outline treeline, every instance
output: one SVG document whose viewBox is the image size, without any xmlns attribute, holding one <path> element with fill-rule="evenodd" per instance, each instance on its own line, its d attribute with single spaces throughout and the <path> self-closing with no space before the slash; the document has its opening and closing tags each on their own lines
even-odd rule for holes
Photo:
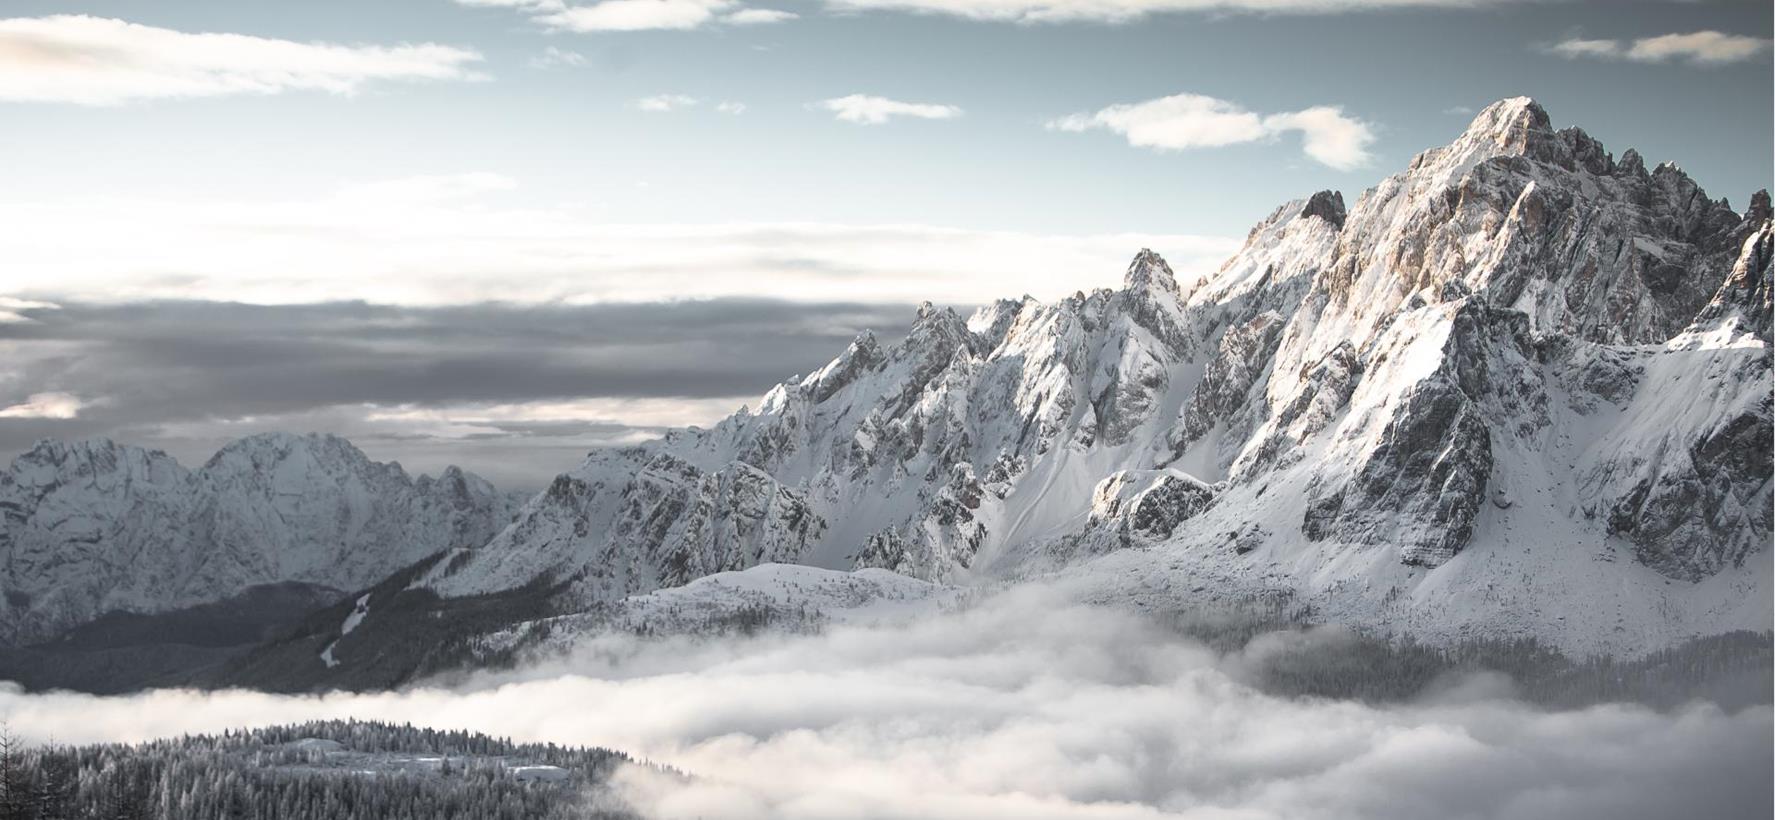
<svg viewBox="0 0 1775 820">
<path fill-rule="evenodd" d="M 359 721 L 328 721 L 129 744 L 27 747 L 9 736 L 0 737 L 0 820 L 355 820 L 461 818 L 508 820 L 635 817 L 608 792 L 609 777 L 630 758 L 613 750 L 515 743 L 474 733 Z M 529 780 L 514 776 L 513 766 L 558 766 L 558 780 Z M 415 767 L 405 755 L 443 758 L 434 765 Z"/>
</svg>

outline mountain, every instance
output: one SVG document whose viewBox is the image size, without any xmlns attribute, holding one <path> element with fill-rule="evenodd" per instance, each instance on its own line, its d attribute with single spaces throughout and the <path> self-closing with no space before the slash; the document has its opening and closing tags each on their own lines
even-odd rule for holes
<svg viewBox="0 0 1775 820">
<path fill-rule="evenodd" d="M 163 453 L 98 439 L 74 443 L 43 441 L 0 473 L 0 582 L 6 596 L 0 619 L 4 644 L 44 643 L 110 613 L 157 614 L 212 604 L 264 585 L 298 583 L 314 587 L 323 601 L 370 584 L 434 552 L 485 543 L 510 520 L 515 503 L 481 478 L 450 467 L 439 478 L 408 476 L 398 464 L 375 463 L 343 438 L 266 433 L 232 442 L 194 472 Z"/>
<path fill-rule="evenodd" d="M 1267 600 L 1305 617 L 1449 644 L 1477 637 L 1531 637 L 1568 652 L 1630 654 L 1771 623 L 1771 270 L 1775 233 L 1766 191 L 1740 215 L 1668 163 L 1649 170 L 1634 150 L 1615 157 L 1579 128 L 1555 129 L 1542 107 L 1521 97 L 1488 106 L 1451 145 L 1426 151 L 1353 202 L 1329 190 L 1281 206 L 1251 230 L 1243 247 L 1211 276 L 1182 283 L 1156 253 L 1139 251 L 1119 286 L 1051 301 L 1005 299 L 963 315 L 924 304 L 904 339 L 886 344 L 866 331 L 821 370 L 786 381 L 710 429 L 684 428 L 639 446 L 601 450 L 521 504 L 460 470 L 414 480 L 335 438 L 270 435 L 237 441 L 195 472 L 158 453 L 103 442 L 43 443 L 0 476 L 6 627 L 15 643 L 47 640 L 109 612 L 170 613 L 280 582 L 314 585 L 331 607 L 277 615 L 282 634 L 203 679 L 284 688 L 383 687 L 500 650 L 544 618 L 552 637 L 683 606 L 683 626 L 807 621 L 806 601 L 903 595 L 878 569 L 942 586 L 1049 577 L 1095 600 L 1165 609 Z M 129 628 L 214 633 L 185 616 Z M 783 585 L 830 590 L 809 599 L 752 594 Z M 783 564 L 873 575 L 801 577 Z"/>
<path fill-rule="evenodd" d="M 1649 171 L 1634 150 L 1615 158 L 1579 128 L 1554 129 L 1540 105 L 1522 97 L 1490 105 L 1452 145 L 1427 151 L 1349 205 L 1331 191 L 1283 205 L 1251 231 L 1243 248 L 1210 278 L 1180 283 L 1158 254 L 1139 252 L 1120 286 L 1049 302 L 1011 298 L 962 315 L 925 304 L 905 339 L 888 345 L 865 332 L 820 371 L 784 382 L 713 428 L 679 430 L 646 445 L 598 452 L 523 505 L 511 527 L 432 566 L 417 583 L 446 598 L 495 594 L 544 581 L 559 612 L 582 610 L 708 575 L 777 561 L 838 569 L 876 567 L 935 581 L 1065 573 L 1111 598 L 1164 594 L 1176 599 L 1282 595 L 1302 608 L 1363 626 L 1452 640 L 1476 634 L 1529 635 L 1572 650 L 1641 651 L 1689 636 L 1770 625 L 1770 205 L 1765 191 L 1740 215 L 1667 163 Z"/>
</svg>

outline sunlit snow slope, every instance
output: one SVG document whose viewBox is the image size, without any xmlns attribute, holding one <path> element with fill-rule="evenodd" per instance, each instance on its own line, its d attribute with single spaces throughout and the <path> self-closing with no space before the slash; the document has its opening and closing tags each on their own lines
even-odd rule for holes
<svg viewBox="0 0 1775 820">
<path fill-rule="evenodd" d="M 1061 572 L 1108 598 L 1213 598 L 1281 594 L 1327 617 L 1444 640 L 1474 635 L 1535 635 L 1573 649 L 1643 650 L 1688 636 L 1771 624 L 1770 204 L 1761 191 L 1742 215 L 1706 195 L 1673 164 L 1648 170 L 1633 150 L 1616 159 L 1580 129 L 1554 130 L 1543 108 L 1520 97 L 1489 106 L 1452 145 L 1428 151 L 1347 206 L 1328 191 L 1277 208 L 1213 278 L 1180 284 L 1157 254 L 1139 252 L 1119 289 L 1080 293 L 1055 303 L 1007 299 L 963 316 L 927 305 L 897 345 L 863 334 L 821 371 L 785 382 L 713 428 L 677 431 L 650 445 L 595 453 L 525 505 L 515 522 L 487 544 L 442 563 L 421 583 L 453 596 L 513 589 L 543 575 L 568 584 L 559 605 L 568 611 L 767 562 L 884 569 L 949 582 Z"/>
</svg>

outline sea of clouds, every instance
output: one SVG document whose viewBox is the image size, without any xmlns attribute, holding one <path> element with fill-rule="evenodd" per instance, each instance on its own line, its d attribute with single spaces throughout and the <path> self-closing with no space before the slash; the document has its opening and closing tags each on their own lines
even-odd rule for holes
<svg viewBox="0 0 1775 820">
<path fill-rule="evenodd" d="M 1217 652 L 1146 619 L 1113 609 L 1080 605 L 1050 590 L 1026 587 L 962 609 L 890 624 L 832 626 L 818 634 L 721 639 L 603 637 L 588 641 L 567 658 L 454 686 L 390 693 L 307 696 L 165 690 L 120 697 L 0 691 L 0 717 L 27 740 L 126 741 L 343 716 L 475 730 L 522 740 L 612 747 L 695 775 L 685 780 L 640 765 L 623 770 L 616 784 L 621 796 L 649 816 L 721 818 L 1567 818 L 1770 817 L 1773 723 L 1767 704 L 1730 711 L 1705 703 L 1661 711 L 1624 703 L 1550 712 L 1511 699 L 1508 681 L 1491 675 L 1449 680 L 1410 702 L 1383 704 L 1270 695 L 1244 683 L 1254 654 L 1275 649 L 1261 639 L 1232 654 Z"/>
</svg>

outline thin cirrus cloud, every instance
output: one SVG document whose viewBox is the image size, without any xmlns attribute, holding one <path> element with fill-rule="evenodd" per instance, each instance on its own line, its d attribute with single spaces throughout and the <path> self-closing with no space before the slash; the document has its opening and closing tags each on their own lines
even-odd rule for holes
<svg viewBox="0 0 1775 820">
<path fill-rule="evenodd" d="M 1521 3 L 1527 0 L 825 0 L 828 6 L 845 11 L 882 10 L 954 16 L 974 20 L 1033 24 L 1080 22 L 1124 23 L 1157 14 L 1197 12 L 1217 13 L 1238 12 L 1260 13 L 1325 14 L 1408 8 L 1466 8 Z"/>
<path fill-rule="evenodd" d="M 959 106 L 943 104 L 906 102 L 873 95 L 853 94 L 847 96 L 824 100 L 814 105 L 819 108 L 832 112 L 838 120 L 859 124 L 872 125 L 883 124 L 896 117 L 940 120 L 960 117 L 964 112 Z"/>
<path fill-rule="evenodd" d="M 558 0 L 456 0 L 456 4 L 465 6 L 507 8 L 519 11 L 550 30 L 576 32 L 609 32 L 696 29 L 711 25 L 749 26 L 784 22 L 799 17 L 796 13 L 775 9 L 746 7 L 732 0 L 611 0 L 581 5 Z"/>
<path fill-rule="evenodd" d="M 680 94 L 659 94 L 635 100 L 634 106 L 641 111 L 652 113 L 666 113 L 696 107 L 702 102 L 696 97 Z"/>
<path fill-rule="evenodd" d="M 590 61 L 583 53 L 549 46 L 540 54 L 534 57 L 528 62 L 532 68 L 544 69 L 559 67 L 568 67 L 573 68 L 587 66 Z"/>
<path fill-rule="evenodd" d="M 1136 103 L 1112 105 L 1092 113 L 1073 114 L 1047 123 L 1048 129 L 1069 132 L 1105 130 L 1124 136 L 1131 145 L 1165 151 L 1178 151 L 1266 141 L 1294 131 L 1302 135 L 1305 153 L 1315 161 L 1343 171 L 1365 166 L 1370 160 L 1368 149 L 1375 139 L 1371 124 L 1348 115 L 1338 106 L 1316 106 L 1298 111 L 1264 115 L 1225 100 L 1198 94 L 1179 94 Z"/>
<path fill-rule="evenodd" d="M 1631 40 L 1569 38 L 1549 47 L 1553 54 L 1570 59 L 1604 59 L 1651 63 L 1684 62 L 1696 65 L 1719 65 L 1747 61 L 1771 47 L 1769 39 L 1706 30 L 1688 33 L 1674 33 Z"/>
<path fill-rule="evenodd" d="M 350 95 L 372 82 L 485 79 L 471 67 L 483 58 L 474 50 L 438 44 L 360 45 L 293 41 L 230 33 L 181 31 L 82 14 L 0 19 L 0 101 L 49 102 L 105 106 L 159 98 L 186 98 L 308 90 Z"/>
</svg>

